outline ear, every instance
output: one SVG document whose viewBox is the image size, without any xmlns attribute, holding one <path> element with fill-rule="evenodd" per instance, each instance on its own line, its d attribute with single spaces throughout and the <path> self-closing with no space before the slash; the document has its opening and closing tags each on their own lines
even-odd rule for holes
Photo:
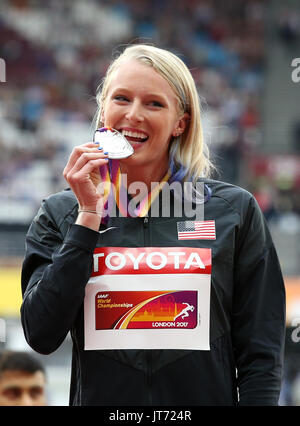
<svg viewBox="0 0 300 426">
<path fill-rule="evenodd" d="M 179 119 L 176 123 L 173 131 L 172 136 L 177 137 L 184 133 L 185 130 L 188 124 L 190 119 L 190 115 L 188 113 L 184 113 Z"/>
</svg>

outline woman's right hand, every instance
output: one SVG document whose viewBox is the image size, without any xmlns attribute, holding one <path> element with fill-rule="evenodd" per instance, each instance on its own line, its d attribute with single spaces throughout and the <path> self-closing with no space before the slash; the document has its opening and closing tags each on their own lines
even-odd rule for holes
<svg viewBox="0 0 300 426">
<path fill-rule="evenodd" d="M 97 211 L 100 218 L 101 218 L 101 208 L 103 208 L 103 189 L 101 183 L 102 182 L 99 167 L 100 167 L 108 163 L 108 155 L 103 152 L 104 151 L 92 142 L 81 145 L 75 147 L 72 152 L 65 168 L 64 167 L 63 175 L 73 191 L 78 201 L 80 210 L 84 210 Z M 83 224 L 86 224 L 86 221 L 96 223 L 95 227 L 97 228 L 99 220 L 95 221 L 96 217 L 92 218 L 92 213 L 83 213 L 81 218 L 86 219 Z M 89 226 L 93 228 L 95 226 Z"/>
</svg>

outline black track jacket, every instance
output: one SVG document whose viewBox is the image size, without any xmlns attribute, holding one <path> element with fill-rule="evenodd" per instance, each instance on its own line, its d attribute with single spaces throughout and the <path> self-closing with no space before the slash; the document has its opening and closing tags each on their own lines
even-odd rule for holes
<svg viewBox="0 0 300 426">
<path fill-rule="evenodd" d="M 65 190 L 44 200 L 29 229 L 26 240 L 26 253 L 23 265 L 22 278 L 23 301 L 21 309 L 21 318 L 26 339 L 30 346 L 39 353 L 48 354 L 57 350 L 70 330 L 73 342 L 72 371 L 70 397 L 70 405 L 237 405 L 277 405 L 281 383 L 285 326 L 285 293 L 283 280 L 277 256 L 261 211 L 252 195 L 239 187 L 213 180 L 204 180 L 212 192 L 211 199 L 204 205 L 205 220 L 215 220 L 216 240 L 178 240 L 177 222 L 191 219 L 171 217 L 123 218 L 111 218 L 107 226 L 115 228 L 102 234 L 74 223 L 77 217 L 78 203 L 71 190 Z M 92 272 L 94 251 L 96 247 L 117 247 L 203 247 L 212 249 L 212 265 L 209 332 L 210 350 L 84 350 L 83 305 L 86 285 Z"/>
</svg>

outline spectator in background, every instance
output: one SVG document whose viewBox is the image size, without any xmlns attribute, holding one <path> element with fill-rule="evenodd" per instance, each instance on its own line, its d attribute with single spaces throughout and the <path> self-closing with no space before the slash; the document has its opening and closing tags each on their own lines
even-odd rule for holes
<svg viewBox="0 0 300 426">
<path fill-rule="evenodd" d="M 46 404 L 45 386 L 46 382 L 45 371 L 43 366 L 38 360 L 28 353 L 24 352 L 4 351 L 0 357 L 0 406 L 45 406 Z"/>
<path fill-rule="evenodd" d="M 292 132 L 293 130 L 293 144 L 294 150 L 296 154 L 300 154 L 300 119 L 294 122 Z"/>
<path fill-rule="evenodd" d="M 300 30 L 300 17 L 296 10 L 292 7 L 285 10 L 282 10 L 279 19 L 279 30 L 278 30 L 280 38 L 287 48 L 293 47 L 297 44 L 299 40 Z"/>
</svg>

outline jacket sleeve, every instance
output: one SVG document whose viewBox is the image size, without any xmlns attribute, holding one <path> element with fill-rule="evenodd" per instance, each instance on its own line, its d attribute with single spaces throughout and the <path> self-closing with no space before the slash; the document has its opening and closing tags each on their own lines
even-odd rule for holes
<svg viewBox="0 0 300 426">
<path fill-rule="evenodd" d="M 92 267 L 93 252 L 99 233 L 79 225 L 71 224 L 65 237 L 63 237 L 47 208 L 47 204 L 44 202 L 38 214 L 32 223 L 26 237 L 26 251 L 22 269 L 22 286 L 23 302 L 21 308 L 21 319 L 26 340 L 35 351 L 45 354 L 49 354 L 57 349 L 63 341 L 74 323 L 75 319 L 84 299 L 85 287 L 91 273 Z"/>
<path fill-rule="evenodd" d="M 239 392 L 239 405 L 278 405 L 282 375 L 285 329 L 285 292 L 283 279 L 277 255 L 268 229 L 261 211 L 253 196 L 250 201 L 245 219 L 238 234 L 236 249 L 236 258 L 234 275 L 233 320 L 232 336 L 237 368 L 237 376 Z"/>
</svg>

